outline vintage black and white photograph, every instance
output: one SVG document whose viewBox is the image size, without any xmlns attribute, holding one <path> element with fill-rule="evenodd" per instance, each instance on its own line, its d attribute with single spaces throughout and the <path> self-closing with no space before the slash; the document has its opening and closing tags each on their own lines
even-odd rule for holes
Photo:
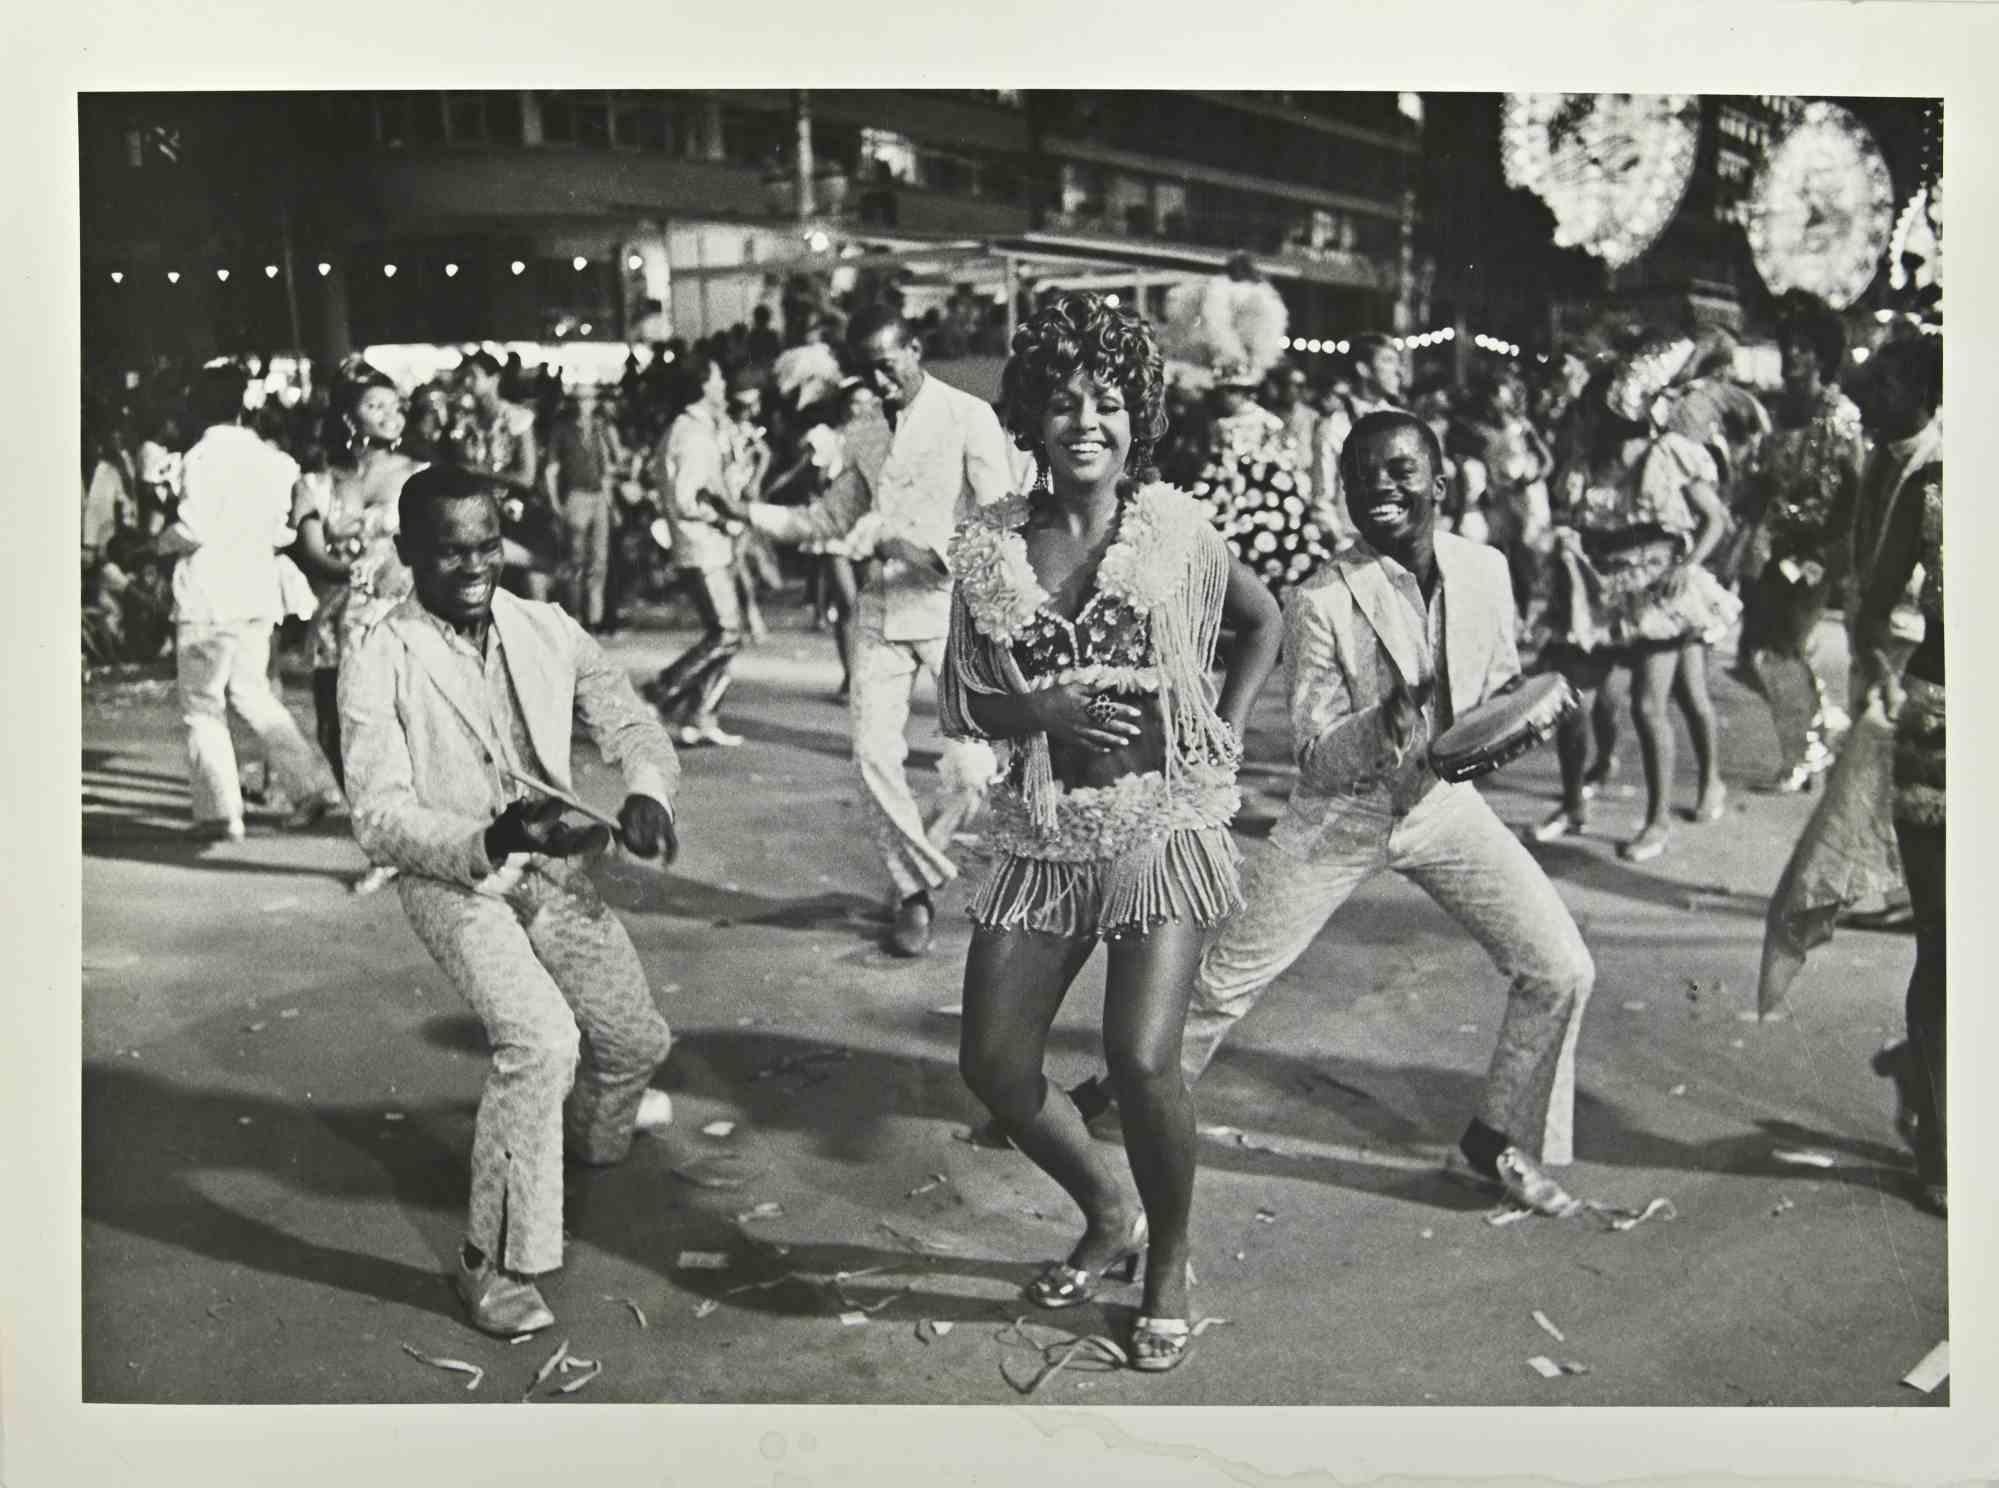
<svg viewBox="0 0 1999 1488">
<path fill-rule="evenodd" d="M 74 123 L 80 336 L 82 1401 L 133 1404 L 1934 1407 L 1950 1404 L 1945 962 L 1943 95 L 921 87 L 468 87 L 441 69 L 433 87 L 78 92 Z"/>
</svg>

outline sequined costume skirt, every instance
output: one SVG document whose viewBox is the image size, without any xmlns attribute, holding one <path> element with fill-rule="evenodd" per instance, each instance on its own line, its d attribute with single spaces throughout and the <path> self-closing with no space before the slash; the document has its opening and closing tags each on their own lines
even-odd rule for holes
<svg viewBox="0 0 1999 1488">
<path fill-rule="evenodd" d="M 1024 929 L 1072 937 L 1118 938 L 1148 932 L 1164 922 L 1186 919 L 1210 927 L 1241 907 L 1240 855 L 1226 826 L 1240 803 L 1232 773 L 1188 768 L 1170 782 L 1162 772 L 1133 773 L 1105 787 L 1056 788 L 1056 828 L 1051 832 L 1036 830 L 1018 793 L 1005 786 L 993 791 L 988 836 L 997 851 L 995 867 L 968 907 L 974 923 L 986 929 Z"/>
<path fill-rule="evenodd" d="M 1904 700 L 1896 721 L 1893 772 L 1895 821 L 1912 825 L 1932 827 L 1944 825 L 1945 803 L 1945 706 L 1943 685 L 1904 673 Z"/>
</svg>

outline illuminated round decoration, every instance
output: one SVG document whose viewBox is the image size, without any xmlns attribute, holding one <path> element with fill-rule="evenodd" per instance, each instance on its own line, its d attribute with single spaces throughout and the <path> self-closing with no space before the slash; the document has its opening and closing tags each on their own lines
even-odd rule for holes
<svg viewBox="0 0 1999 1488">
<path fill-rule="evenodd" d="M 1816 295 L 1836 310 L 1849 306 L 1866 290 L 1889 243 L 1895 209 L 1890 172 L 1870 132 L 1849 111 L 1822 100 L 1808 104 L 1794 127 L 1770 150 L 1747 201 L 1746 228 L 1757 269 L 1773 294 L 1797 288 Z"/>
<path fill-rule="evenodd" d="M 1557 246 L 1582 248 L 1615 268 L 1629 264 L 1649 248 L 1677 212 L 1692 175 L 1699 135 L 1699 100 L 1694 94 L 1506 94 L 1502 107 L 1502 164 L 1508 185 L 1534 191 L 1555 213 Z"/>
<path fill-rule="evenodd" d="M 1904 207 L 1893 228 L 1888 249 L 1891 289 L 1901 290 L 1912 285 L 1919 290 L 1942 284 L 1941 240 L 1941 185 L 1937 184 L 1919 190 Z M 1912 271 L 1908 260 L 1914 260 Z"/>
</svg>

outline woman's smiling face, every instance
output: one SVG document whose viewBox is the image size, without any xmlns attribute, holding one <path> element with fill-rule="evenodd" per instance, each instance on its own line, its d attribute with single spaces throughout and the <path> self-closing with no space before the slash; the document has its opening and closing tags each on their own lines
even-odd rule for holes
<svg viewBox="0 0 1999 1488">
<path fill-rule="evenodd" d="M 1069 487 L 1093 487 L 1121 475 L 1132 446 L 1132 421 L 1123 390 L 1099 384 L 1080 370 L 1052 394 L 1042 417 L 1041 434 L 1053 481 Z"/>
</svg>

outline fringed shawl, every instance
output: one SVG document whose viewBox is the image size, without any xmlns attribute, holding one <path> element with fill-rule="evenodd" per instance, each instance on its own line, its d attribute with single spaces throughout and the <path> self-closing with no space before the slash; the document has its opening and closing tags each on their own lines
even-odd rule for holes
<svg viewBox="0 0 1999 1488">
<path fill-rule="evenodd" d="M 1146 616 L 1149 646 L 1161 679 L 1167 779 L 1173 782 L 1188 757 L 1235 764 L 1240 746 L 1212 706 L 1208 676 L 1217 643 L 1229 570 L 1228 550 L 1196 501 L 1168 485 L 1153 482 L 1136 492 L 1096 573 L 1095 586 Z M 1016 494 L 976 510 L 960 524 L 949 547 L 954 591 L 946 666 L 940 681 L 940 722 L 948 736 L 988 738 L 970 715 L 972 695 L 1025 694 L 1032 690 L 1013 653 L 1014 640 L 1050 597 L 1033 572 L 1022 531 L 1031 510 L 1027 495 Z M 999 742 L 1025 754 L 1022 800 L 1037 830 L 1056 830 L 1054 783 L 1046 734 Z"/>
</svg>

